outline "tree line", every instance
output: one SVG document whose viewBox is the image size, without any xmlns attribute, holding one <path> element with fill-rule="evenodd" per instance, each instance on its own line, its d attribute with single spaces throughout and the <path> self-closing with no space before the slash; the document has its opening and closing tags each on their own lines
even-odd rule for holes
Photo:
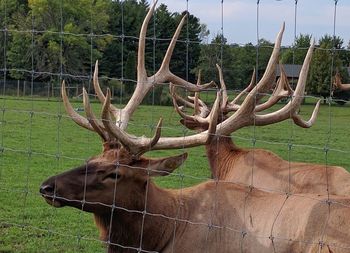
<svg viewBox="0 0 350 253">
<path fill-rule="evenodd" d="M 100 62 L 100 76 L 104 80 L 103 84 L 116 87 L 125 94 L 133 92 L 136 75 L 138 37 L 140 28 L 149 6 L 146 0 L 113 0 L 90 0 L 68 1 L 44 0 L 5 0 L 0 9 L 0 23 L 2 31 L 0 35 L 0 52 L 4 52 L 0 59 L 1 68 L 6 68 L 8 78 L 30 80 L 33 76 L 37 81 L 56 82 L 60 73 L 64 73 L 66 79 L 74 80 L 91 74 L 92 66 L 97 58 Z M 223 66 L 224 76 L 229 89 L 241 89 L 249 83 L 253 69 L 257 67 L 258 78 L 262 76 L 274 44 L 264 39 L 259 40 L 258 47 L 250 43 L 244 45 L 230 44 L 220 33 L 209 43 L 203 43 L 210 32 L 205 24 L 201 24 L 199 19 L 189 13 L 187 23 L 183 28 L 173 54 L 170 68 L 174 73 L 195 83 L 197 72 L 202 71 L 203 81 L 218 80 L 218 75 L 214 64 L 218 63 Z M 345 46 L 342 38 L 325 35 L 317 42 L 318 46 L 312 61 L 307 88 L 309 94 L 328 96 L 331 79 L 336 71 L 340 72 L 344 82 L 348 81 L 348 73 L 344 67 L 350 65 L 349 45 Z M 146 53 L 146 69 L 151 74 L 158 69 L 173 34 L 181 18 L 185 13 L 170 12 L 165 4 L 160 4 L 147 30 Z M 288 64 L 302 64 L 311 39 L 311 35 L 299 35 L 294 46 L 281 50 L 281 62 Z M 155 92 L 162 93 L 161 87 Z"/>
</svg>

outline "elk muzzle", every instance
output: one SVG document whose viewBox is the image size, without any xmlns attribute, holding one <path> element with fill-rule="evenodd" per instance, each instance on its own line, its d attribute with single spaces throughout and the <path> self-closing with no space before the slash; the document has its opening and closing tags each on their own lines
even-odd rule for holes
<svg viewBox="0 0 350 253">
<path fill-rule="evenodd" d="M 58 196 L 56 196 L 56 190 L 55 177 L 52 177 L 50 178 L 41 184 L 39 191 L 42 196 L 43 196 L 47 203 L 55 207 L 63 207 L 64 205 L 62 201 L 61 202 Z"/>
</svg>

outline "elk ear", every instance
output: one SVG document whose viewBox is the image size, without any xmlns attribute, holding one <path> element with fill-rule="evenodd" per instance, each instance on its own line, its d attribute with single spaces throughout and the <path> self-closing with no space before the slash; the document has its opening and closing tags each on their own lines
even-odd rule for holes
<svg viewBox="0 0 350 253">
<path fill-rule="evenodd" d="M 144 167 L 148 169 L 150 177 L 151 176 L 164 176 L 168 175 L 181 165 L 183 164 L 183 163 L 187 158 L 188 155 L 189 154 L 185 153 L 177 156 L 167 157 L 166 158 L 150 159 L 145 160 L 142 162 L 146 163 Z"/>
</svg>

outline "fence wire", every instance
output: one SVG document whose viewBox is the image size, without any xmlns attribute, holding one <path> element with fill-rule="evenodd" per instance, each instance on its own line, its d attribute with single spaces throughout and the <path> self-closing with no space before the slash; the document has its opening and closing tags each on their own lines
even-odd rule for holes
<svg viewBox="0 0 350 253">
<path fill-rule="evenodd" d="M 329 68 L 329 93 L 327 97 L 328 122 L 321 122 L 312 144 L 304 140 L 291 119 L 281 126 L 262 128 L 254 124 L 230 135 L 237 144 L 251 148 L 252 153 L 249 183 L 210 177 L 209 165 L 197 160 L 206 160 L 203 148 L 188 149 L 183 146 L 181 153 L 189 152 L 189 162 L 182 165 L 172 173 L 161 171 L 171 179 L 158 179 L 157 184 L 178 187 L 178 201 L 174 215 L 152 211 L 148 200 L 152 180 L 150 174 L 156 171 L 126 164 L 117 160 L 115 166 L 116 171 L 123 167 L 136 171 L 144 171 L 148 174 L 142 210 L 118 206 L 116 199 L 120 190 L 117 179 L 114 183 L 113 202 L 110 206 L 103 202 L 87 201 L 89 168 L 88 156 L 96 155 L 100 150 L 100 145 L 94 134 L 72 129 L 71 117 L 66 116 L 60 96 L 60 86 L 63 80 L 70 79 L 67 89 L 74 100 L 75 111 L 84 111 L 81 99 L 84 85 L 91 94 L 95 57 L 94 55 L 95 39 L 102 38 L 121 41 L 120 55 L 121 73 L 116 76 L 99 76 L 100 81 L 106 88 L 109 82 L 116 81 L 121 83 L 111 92 L 121 108 L 129 98 L 125 88 L 127 84 L 136 84 L 137 80 L 126 78 L 124 57 L 127 42 L 137 43 L 140 37 L 127 34 L 124 21 L 130 17 L 124 6 L 129 1 L 120 1 L 121 34 L 104 34 L 94 30 L 93 17 L 94 0 L 90 5 L 89 33 L 65 32 L 64 10 L 65 0 L 59 1 L 59 31 L 45 30 L 36 27 L 36 13 L 31 12 L 31 27 L 27 29 L 12 28 L 7 17 L 8 8 L 13 1 L 5 0 L 0 5 L 4 17 L 0 28 L 3 61 L 0 67 L 2 91 L 0 131 L 0 198 L 4 205 L 0 209 L 0 238 L 0 251 L 33 252 L 41 251 L 54 252 L 56 243 L 51 243 L 50 238 L 65 243 L 63 249 L 68 252 L 90 252 L 103 251 L 102 244 L 111 252 L 113 248 L 143 252 L 157 252 L 142 248 L 149 228 L 146 220 L 152 217 L 160 218 L 171 224 L 171 251 L 177 253 L 179 230 L 184 223 L 186 227 L 199 227 L 206 231 L 205 243 L 198 245 L 198 252 L 208 252 L 217 232 L 233 234 L 239 238 L 239 252 L 246 252 L 252 239 L 262 242 L 270 241 L 271 252 L 277 252 L 280 244 L 298 245 L 303 249 L 316 247 L 320 253 L 326 247 L 335 252 L 350 250 L 350 244 L 338 244 L 326 237 L 329 222 L 333 210 L 343 208 L 350 210 L 350 201 L 331 195 L 330 174 L 333 169 L 332 165 L 350 165 L 344 157 L 350 154 L 350 150 L 346 142 L 346 129 L 350 116 L 350 112 L 339 116 L 335 112 L 335 102 L 348 102 L 333 97 L 333 75 L 336 69 L 335 62 L 336 53 L 349 53 L 349 49 L 336 48 L 337 11 L 341 2 L 330 0 L 334 5 L 333 22 L 332 49 L 317 48 L 316 50 L 331 52 L 331 64 Z M 85 165 L 83 199 L 67 199 L 54 192 L 53 200 L 81 203 L 80 213 L 68 208 L 56 209 L 44 204 L 38 189 L 43 180 L 80 163 Z M 115 213 L 120 211 L 142 216 L 138 246 L 113 242 L 113 230 L 109 229 L 107 237 L 99 240 L 91 225 L 90 216 L 84 213 L 86 206 L 92 204 L 110 209 L 109 228 L 113 228 L 116 217 Z M 319 236 L 306 235 L 297 239 L 275 233 L 274 228 L 286 218 L 285 213 L 295 201 L 313 203 L 322 213 L 323 207 L 327 208 L 326 214 L 318 219 L 322 226 Z M 326 197 L 317 195 L 306 195 L 293 192 L 293 160 L 303 158 L 302 153 L 310 154 L 310 161 L 324 165 L 325 191 Z M 260 148 L 269 149 L 287 154 L 288 168 L 288 188 L 284 190 L 259 186 L 258 169 Z M 211 181 L 215 186 L 212 190 L 213 198 L 206 222 L 196 216 L 196 210 L 189 210 L 195 214 L 185 219 L 182 214 L 188 195 L 187 187 L 204 181 Z M 68 73 L 64 64 L 64 40 L 66 35 L 89 40 L 89 71 L 85 73 Z M 154 132 L 155 122 L 167 109 L 159 104 L 161 99 L 153 87 L 149 105 L 140 107 L 128 124 L 128 130 L 150 135 Z M 43 71 L 35 69 L 36 37 L 43 34 L 59 36 L 59 69 Z M 275 196 L 279 205 L 274 207 L 275 214 L 268 234 L 248 229 L 252 223 L 251 213 L 257 192 L 265 196 Z M 234 192 L 244 192 L 244 197 L 239 210 L 235 210 L 242 218 L 241 224 L 220 223 L 218 217 L 223 208 L 220 203 L 222 185 L 239 189 Z M 30 68 L 14 67 L 8 63 L 10 36 L 17 34 L 30 35 Z M 256 34 L 255 55 L 256 83 L 261 76 L 261 57 L 265 50 L 271 51 L 272 46 L 261 44 L 260 32 L 262 16 L 260 10 L 267 2 L 256 0 Z M 220 21 L 220 42 L 215 41 L 211 44 L 220 48 L 218 60 L 225 74 L 231 71 L 225 64 L 225 34 L 229 25 L 225 21 L 225 1 L 221 0 L 216 4 L 221 6 L 217 16 Z M 195 133 L 178 123 L 178 116 L 173 112 L 167 114 L 162 131 L 168 134 L 185 138 Z M 177 44 L 185 44 L 184 79 L 190 83 L 190 45 L 201 43 L 190 39 L 189 15 L 184 29 L 187 39 L 178 39 Z M 146 37 L 146 41 L 152 43 L 151 54 L 153 73 L 157 72 L 157 42 L 171 42 L 171 38 L 157 37 L 157 14 L 153 14 L 153 29 L 151 37 Z M 294 0 L 294 17 L 293 44 L 282 49 L 292 49 L 292 60 L 294 65 L 297 51 L 306 49 L 297 46 L 297 33 L 299 22 L 298 4 L 303 1 Z M 220 139 L 228 137 L 215 135 L 216 156 L 214 160 L 218 166 L 220 162 Z M 207 99 L 211 103 L 218 88 L 206 89 Z M 182 4 L 187 13 L 191 13 L 191 0 L 185 0 Z M 10 75 L 15 72 L 24 75 L 28 79 L 16 80 Z M 227 89 L 228 94 L 239 94 L 243 87 Z M 316 101 L 319 97 L 305 94 L 306 101 Z M 38 77 L 50 77 L 50 82 L 37 82 Z M 341 120 L 345 125 L 340 127 L 335 122 L 339 117 L 349 117 Z M 152 155 L 180 153 L 178 151 L 163 151 Z M 167 92 L 169 83 L 159 84 Z M 93 103 L 94 111 L 101 106 Z M 349 110 L 347 105 L 338 110 Z M 314 129 L 307 130 L 311 136 Z M 9 245 L 13 239 L 16 246 Z M 280 137 L 281 130 L 286 136 Z M 186 91 L 185 96 L 193 94 Z M 291 82 L 296 82 L 293 75 Z M 257 96 L 254 104 L 258 104 Z M 292 100 L 297 97 L 288 97 Z M 160 234 L 163 228 L 159 227 Z"/>
</svg>

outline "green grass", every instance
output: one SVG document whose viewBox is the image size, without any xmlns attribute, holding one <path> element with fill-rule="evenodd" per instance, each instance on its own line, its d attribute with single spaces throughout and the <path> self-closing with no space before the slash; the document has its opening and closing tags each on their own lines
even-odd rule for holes
<svg viewBox="0 0 350 253">
<path fill-rule="evenodd" d="M 0 120 L 0 136 L 2 151 L 0 155 L 0 252 L 105 252 L 98 239 L 98 234 L 91 215 L 72 208 L 56 209 L 46 204 L 38 192 L 39 185 L 48 177 L 83 163 L 85 159 L 100 152 L 101 148 L 99 137 L 95 134 L 76 126 L 65 114 L 61 103 L 50 101 L 18 100 L 7 97 L 0 100 Z M 249 148 L 260 147 L 271 150 L 287 160 L 324 163 L 350 168 L 349 152 L 350 108 L 346 106 L 342 107 L 324 105 L 321 109 L 316 125 L 310 129 L 302 129 L 294 125 L 289 121 L 265 127 L 248 127 L 233 134 L 233 138 L 238 145 Z M 130 132 L 139 135 L 152 135 L 150 124 L 155 124 L 161 115 L 164 119 L 164 136 L 174 135 L 179 136 L 186 132 L 178 122 L 178 116 L 171 107 L 140 106 L 129 125 Z M 157 183 L 164 187 L 177 188 L 195 184 L 210 176 L 203 146 L 187 150 L 189 154 L 188 160 L 174 175 L 158 179 Z M 183 149 L 171 151 L 159 151 L 148 154 L 154 156 L 163 156 L 182 153 Z M 314 106 L 308 104 L 302 107 L 301 114 L 308 117 Z M 97 102 L 92 105 L 97 112 L 101 107 Z M 75 103 L 75 107 L 81 107 L 81 103 Z M 292 144 L 289 151 L 288 143 Z M 326 155 L 325 150 L 329 150 Z"/>
</svg>

